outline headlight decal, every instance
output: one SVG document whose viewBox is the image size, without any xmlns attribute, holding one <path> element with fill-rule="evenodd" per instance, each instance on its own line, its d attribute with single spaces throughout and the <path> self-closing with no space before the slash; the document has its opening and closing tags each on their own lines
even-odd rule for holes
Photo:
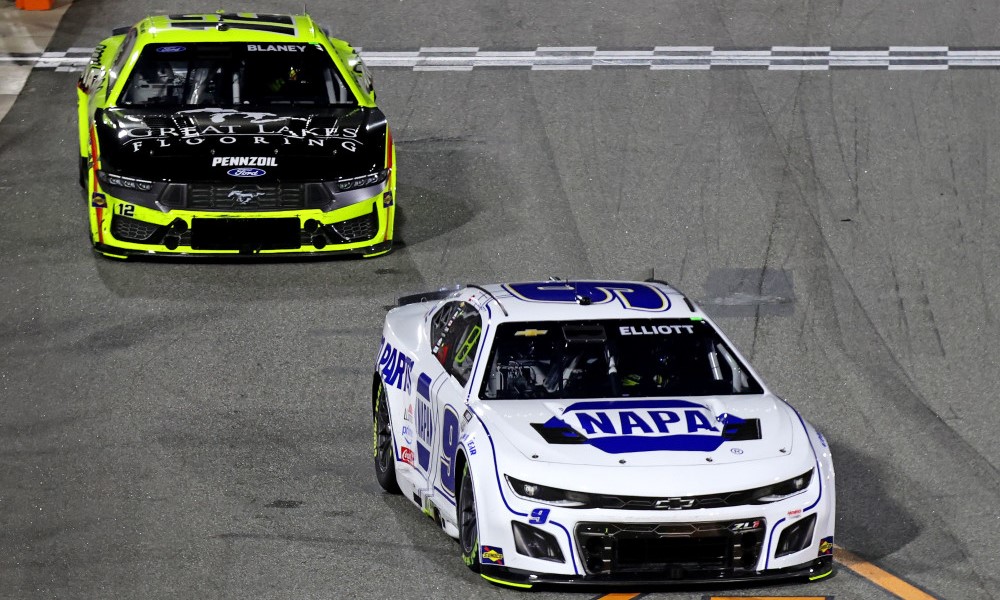
<svg viewBox="0 0 1000 600">
<path fill-rule="evenodd" d="M 815 472 L 817 477 L 819 488 L 819 492 L 815 501 L 810 506 L 803 508 L 803 515 L 817 506 L 823 497 L 823 475 L 815 448 L 813 445 L 812 440 L 803 418 L 796 409 L 786 402 L 784 403 L 790 408 L 797 417 L 809 443 L 814 458 Z M 774 535 L 778 525 L 786 519 L 782 518 L 773 526 L 768 537 L 768 547 L 765 559 L 765 569 L 769 568 L 770 555 L 771 547 Z"/>
<path fill-rule="evenodd" d="M 491 433 L 483 420 L 475 411 L 471 411 L 472 413 L 482 426 L 491 447 L 492 460 L 494 469 L 494 475 L 498 491 L 505 506 L 510 513 L 522 517 L 526 517 L 528 513 L 521 513 L 513 509 L 508 502 L 505 495 L 498 465 L 496 461 L 496 450 Z M 575 557 L 575 550 L 572 537 L 568 529 L 563 524 L 550 520 L 548 522 L 562 530 L 566 538 L 568 547 L 570 551 L 570 562 L 573 566 L 574 574 L 580 574 Z"/>
<path fill-rule="evenodd" d="M 361 176 L 339 179 L 336 183 L 336 188 L 338 192 L 345 192 L 357 189 L 369 187 L 377 185 L 387 180 L 390 170 L 388 168 Z"/>
</svg>

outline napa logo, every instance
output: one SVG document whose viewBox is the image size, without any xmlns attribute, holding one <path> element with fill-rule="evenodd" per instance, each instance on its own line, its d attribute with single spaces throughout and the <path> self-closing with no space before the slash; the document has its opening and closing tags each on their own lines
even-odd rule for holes
<svg viewBox="0 0 1000 600">
<path fill-rule="evenodd" d="M 634 400 L 630 401 L 591 401 L 574 403 L 565 408 L 561 417 L 553 417 L 543 424 L 534 424 L 535 429 L 550 443 L 585 443 L 612 454 L 658 451 L 714 451 L 727 441 L 746 438 L 746 425 L 758 426 L 755 419 L 753 423 L 728 414 L 716 416 L 702 404 L 681 400 Z"/>
</svg>

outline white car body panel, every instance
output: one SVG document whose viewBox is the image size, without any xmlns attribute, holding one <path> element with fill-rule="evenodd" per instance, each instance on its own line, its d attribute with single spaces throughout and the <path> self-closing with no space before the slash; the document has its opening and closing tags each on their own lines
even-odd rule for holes
<svg viewBox="0 0 1000 600">
<path fill-rule="evenodd" d="M 443 297 L 398 307 L 387 313 L 375 371 L 388 399 L 396 460 L 394 473 L 403 494 L 438 522 L 449 535 L 458 536 L 456 493 L 463 462 L 469 466 L 475 491 L 483 575 L 492 581 L 524 587 L 540 583 L 598 583 L 615 580 L 617 573 L 599 571 L 575 533 L 579 523 L 676 524 L 734 522 L 737 534 L 744 523 L 762 546 L 754 563 L 707 579 L 715 581 L 794 576 L 816 579 L 829 575 L 834 531 L 835 491 L 833 464 L 826 440 L 789 405 L 771 392 L 712 320 L 672 287 L 658 282 L 554 282 L 466 287 Z M 592 399 L 480 399 L 497 325 L 508 322 L 637 319 L 686 319 L 710 324 L 763 394 Z M 432 349 L 431 322 L 438 309 L 451 302 L 465 302 L 478 310 L 483 324 L 477 347 L 467 349 L 474 363 L 465 385 L 439 362 Z M 506 476 L 553 488 L 591 494 L 658 499 L 659 509 L 570 508 L 516 495 Z M 813 476 L 804 490 L 774 502 L 679 509 L 676 505 L 692 497 L 718 496 L 785 482 L 811 471 Z M 511 522 L 529 524 L 557 539 L 563 562 L 533 558 L 517 550 Z M 816 518 L 811 540 L 800 550 L 776 557 L 776 549 L 783 530 L 806 518 Z M 684 567 L 649 574 L 648 580 L 665 582 L 701 580 L 697 570 Z M 760 439 L 730 439 L 731 423 L 757 419 Z M 586 441 L 552 443 L 540 433 L 549 426 Z M 667 335 L 671 332 L 634 327 L 621 335 Z M 590 302 L 575 300 L 582 293 Z"/>
</svg>

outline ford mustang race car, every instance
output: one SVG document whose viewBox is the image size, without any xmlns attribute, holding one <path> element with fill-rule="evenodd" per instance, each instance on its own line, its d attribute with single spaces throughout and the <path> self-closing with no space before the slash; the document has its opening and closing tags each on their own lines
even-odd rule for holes
<svg viewBox="0 0 1000 600">
<path fill-rule="evenodd" d="M 401 493 L 458 540 L 464 563 L 491 582 L 524 588 L 542 584 L 650 584 L 763 580 L 785 578 L 820 579 L 832 573 L 835 497 L 833 463 L 826 439 L 788 404 L 769 390 L 712 320 L 677 290 L 662 282 L 554 281 L 478 286 L 405 298 L 386 317 L 373 380 L 374 461 L 377 480 L 386 491 Z"/>
<path fill-rule="evenodd" d="M 329 36 L 309 16 L 221 13 L 213 14 L 154 16 L 117 31 L 97 46 L 78 84 L 79 157 L 80 181 L 87 193 L 92 244 L 100 254 L 121 258 L 138 255 L 353 254 L 372 256 L 388 252 L 392 244 L 396 180 L 394 147 L 385 116 L 376 105 L 372 78 L 354 48 Z"/>
</svg>

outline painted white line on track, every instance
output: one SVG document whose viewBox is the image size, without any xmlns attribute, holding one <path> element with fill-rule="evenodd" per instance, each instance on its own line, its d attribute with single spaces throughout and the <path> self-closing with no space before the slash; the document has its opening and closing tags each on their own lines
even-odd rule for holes
<svg viewBox="0 0 1000 600">
<path fill-rule="evenodd" d="M 362 59 L 372 68 L 408 69 L 416 71 L 447 71 L 466 72 L 478 68 L 493 68 L 572 71 L 611 68 L 661 70 L 762 69 L 776 71 L 811 71 L 855 69 L 876 69 L 898 71 L 936 71 L 952 69 L 1000 68 L 1000 47 L 894 46 L 875 47 L 785 46 L 737 48 L 705 46 L 658 46 L 629 49 L 599 49 L 595 46 L 539 47 L 533 50 L 482 50 L 478 47 L 442 47 L 434 46 L 411 50 L 361 50 Z M 49 51 L 32 54 L 0 54 L 0 63 L 61 71 L 80 70 L 90 61 L 91 49 L 73 47 L 66 51 Z"/>
</svg>

